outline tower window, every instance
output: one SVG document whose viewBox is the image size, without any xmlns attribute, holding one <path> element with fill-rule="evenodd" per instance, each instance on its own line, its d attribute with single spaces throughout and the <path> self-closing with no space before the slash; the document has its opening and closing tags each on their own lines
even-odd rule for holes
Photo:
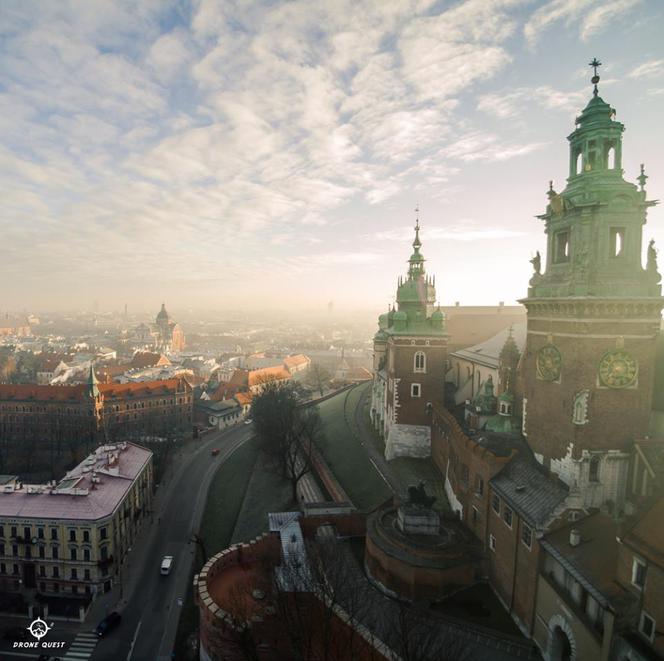
<svg viewBox="0 0 664 661">
<path fill-rule="evenodd" d="M 576 156 L 575 165 L 575 174 L 580 174 L 582 171 L 582 163 L 583 159 L 582 154 L 581 152 L 578 152 Z"/>
<path fill-rule="evenodd" d="M 610 228 L 610 257 L 619 257 L 623 253 L 624 245 L 625 232 L 625 228 Z"/>
<path fill-rule="evenodd" d="M 555 263 L 561 263 L 569 261 L 570 257 L 570 234 L 569 229 L 555 233 Z"/>
<path fill-rule="evenodd" d="M 606 161 L 608 169 L 615 169 L 616 165 L 615 158 L 616 155 L 615 151 L 615 147 L 611 145 L 607 151 L 607 156 Z"/>
<path fill-rule="evenodd" d="M 420 384 L 416 383 L 412 383 L 414 384 L 411 384 L 411 396 L 415 398 L 419 398 L 421 395 L 421 388 Z"/>
<path fill-rule="evenodd" d="M 426 371 L 426 357 L 424 352 L 419 351 L 414 354 L 414 372 L 422 372 L 422 373 Z"/>
</svg>

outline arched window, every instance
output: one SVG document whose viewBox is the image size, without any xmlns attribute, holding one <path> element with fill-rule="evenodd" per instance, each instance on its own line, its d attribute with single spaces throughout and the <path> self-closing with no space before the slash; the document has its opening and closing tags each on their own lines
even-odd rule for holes
<svg viewBox="0 0 664 661">
<path fill-rule="evenodd" d="M 582 166 L 583 158 L 582 153 L 579 153 L 576 158 L 575 173 L 579 175 L 582 171 Z"/>
<path fill-rule="evenodd" d="M 414 354 L 414 372 L 426 372 L 426 357 L 424 352 L 419 351 Z"/>
<path fill-rule="evenodd" d="M 612 145 L 608 150 L 607 155 L 607 168 L 610 169 L 615 169 L 616 166 L 615 161 L 615 149 Z"/>
</svg>

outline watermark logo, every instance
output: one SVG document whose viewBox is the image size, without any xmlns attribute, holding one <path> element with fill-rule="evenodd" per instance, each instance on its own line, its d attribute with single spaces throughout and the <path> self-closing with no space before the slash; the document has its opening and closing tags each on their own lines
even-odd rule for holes
<svg viewBox="0 0 664 661">
<path fill-rule="evenodd" d="M 46 635 L 49 630 L 53 628 L 53 623 L 49 626 L 45 621 L 38 617 L 38 618 L 31 622 L 31 623 L 27 629 L 38 641 Z"/>
</svg>

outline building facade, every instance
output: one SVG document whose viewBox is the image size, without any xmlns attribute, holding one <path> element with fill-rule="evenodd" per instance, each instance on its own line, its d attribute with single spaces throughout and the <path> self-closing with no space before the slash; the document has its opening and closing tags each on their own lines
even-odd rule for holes
<svg viewBox="0 0 664 661">
<path fill-rule="evenodd" d="M 92 367 L 86 384 L 62 386 L 0 384 L 0 439 L 5 440 L 58 440 L 76 443 L 83 442 L 92 444 L 107 439 L 124 439 L 141 434 L 190 433 L 193 413 L 193 395 L 191 386 L 182 378 L 134 383 L 98 383 Z"/>
<path fill-rule="evenodd" d="M 447 338 L 443 313 L 435 305 L 436 298 L 435 279 L 426 275 L 419 234 L 419 219 L 415 227 L 415 237 L 406 278 L 399 278 L 396 298 L 398 306 L 379 317 L 379 329 L 374 338 L 374 379 L 372 392 L 371 417 L 375 428 L 386 441 L 386 457 L 390 459 L 399 456 L 430 456 L 431 436 L 430 429 L 432 404 L 443 397 L 447 355 Z"/>
<path fill-rule="evenodd" d="M 4 593 L 21 593 L 29 599 L 38 600 L 39 595 L 77 597 L 93 599 L 95 595 L 109 591 L 115 582 L 120 580 L 123 562 L 144 520 L 151 512 L 153 485 L 152 452 L 132 443 L 101 446 L 58 482 L 35 485 L 24 484 L 17 480 L 3 486 L 0 491 L 0 590 Z"/>
<path fill-rule="evenodd" d="M 539 254 L 532 260 L 534 268 L 527 297 L 521 302 L 527 307 L 527 342 L 522 364 L 524 430 L 537 457 L 567 482 L 580 488 L 587 506 L 599 506 L 611 500 L 620 509 L 625 499 L 630 450 L 635 439 L 647 435 L 653 392 L 655 350 L 663 304 L 655 250 L 651 240 L 645 269 L 641 262 L 643 235 L 647 209 L 656 203 L 647 199 L 643 167 L 636 186 L 623 178 L 622 147 L 623 124 L 615 120 L 615 110 L 598 95 L 596 84 L 593 96 L 576 121 L 575 129 L 569 136 L 569 174 L 565 189 L 559 193 L 550 187 L 546 212 L 539 217 L 544 223 L 547 240 L 546 262 L 542 266 Z"/>
</svg>

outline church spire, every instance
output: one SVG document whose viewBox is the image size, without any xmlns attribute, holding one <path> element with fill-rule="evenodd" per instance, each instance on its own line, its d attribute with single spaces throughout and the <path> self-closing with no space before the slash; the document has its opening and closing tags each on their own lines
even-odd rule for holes
<svg viewBox="0 0 664 661">
<path fill-rule="evenodd" d="M 91 360 L 89 373 L 87 382 L 88 390 L 88 394 L 92 399 L 96 399 L 99 397 L 100 393 L 98 386 L 98 381 L 94 369 L 94 365 Z"/>
<path fill-rule="evenodd" d="M 409 261 L 409 268 L 408 275 L 410 280 L 414 280 L 424 275 L 424 256 L 419 252 L 422 244 L 419 235 L 420 228 L 419 219 L 419 207 L 415 207 L 416 214 L 415 237 L 412 244 L 413 248 L 413 253 L 408 261 Z"/>
</svg>

